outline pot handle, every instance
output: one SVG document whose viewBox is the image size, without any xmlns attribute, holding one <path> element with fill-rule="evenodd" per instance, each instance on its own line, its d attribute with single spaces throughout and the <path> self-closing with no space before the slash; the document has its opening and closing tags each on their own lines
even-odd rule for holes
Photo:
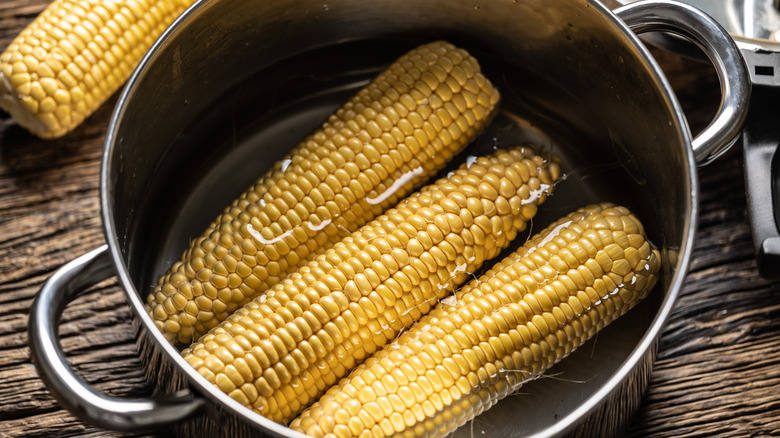
<svg viewBox="0 0 780 438">
<path fill-rule="evenodd" d="M 722 97 L 720 107 L 712 122 L 694 139 L 692 145 L 695 159 L 699 165 L 706 165 L 730 148 L 738 138 L 747 114 L 751 89 L 750 79 L 745 62 L 737 45 L 722 26 L 702 11 L 685 3 L 667 0 L 648 0 L 633 3 L 614 10 L 615 14 L 627 24 L 632 31 L 639 33 L 650 31 L 670 32 L 692 41 L 704 51 L 714 66 L 720 79 Z"/>
<path fill-rule="evenodd" d="M 103 428 L 122 431 L 140 431 L 164 426 L 185 419 L 204 406 L 203 400 L 192 396 L 187 390 L 168 397 L 143 399 L 124 399 L 101 394 L 75 373 L 68 363 L 59 342 L 58 326 L 64 307 L 88 287 L 108 278 L 115 274 L 106 245 L 104 245 L 68 263 L 55 272 L 43 286 L 36 297 L 31 308 L 28 330 L 32 358 L 40 375 L 55 398 L 70 412 L 91 423 Z"/>
</svg>

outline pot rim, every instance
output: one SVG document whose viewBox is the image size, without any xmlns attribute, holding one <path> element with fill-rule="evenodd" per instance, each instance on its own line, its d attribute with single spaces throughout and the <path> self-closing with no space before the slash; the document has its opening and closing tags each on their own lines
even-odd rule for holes
<svg viewBox="0 0 780 438">
<path fill-rule="evenodd" d="M 279 435 L 304 438 L 304 435 L 259 415 L 222 392 L 189 366 L 176 348 L 166 340 L 147 313 L 140 293 L 131 278 L 120 247 L 110 191 L 112 162 L 116 159 L 117 130 L 124 117 L 127 104 L 133 97 L 135 85 L 158 54 L 176 34 L 177 30 L 193 19 L 209 0 L 197 0 L 168 27 L 147 52 L 123 88 L 111 117 L 105 139 L 100 172 L 100 206 L 106 241 L 121 285 L 133 310 L 135 318 L 139 319 L 156 344 L 188 379 L 190 385 L 211 402 L 221 404 L 243 420 Z M 699 191 L 695 160 L 692 148 L 692 136 L 683 112 L 669 82 L 658 64 L 633 31 L 608 8 L 597 0 L 586 0 L 587 4 L 605 16 L 637 50 L 664 94 L 663 98 L 671 107 L 681 142 L 684 146 L 685 167 L 687 174 L 685 191 L 688 214 L 685 220 L 685 228 L 682 233 L 682 248 L 675 248 L 678 255 L 666 292 L 658 310 L 644 334 L 625 361 L 608 380 L 581 405 L 535 436 L 556 436 L 570 430 L 601 405 L 642 362 L 656 342 L 678 296 L 686 275 L 691 257 L 698 218 Z"/>
</svg>

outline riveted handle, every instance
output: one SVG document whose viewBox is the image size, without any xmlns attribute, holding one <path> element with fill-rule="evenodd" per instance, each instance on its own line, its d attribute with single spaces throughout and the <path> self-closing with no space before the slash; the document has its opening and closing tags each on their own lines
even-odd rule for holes
<svg viewBox="0 0 780 438">
<path fill-rule="evenodd" d="M 68 363 L 59 342 L 58 327 L 60 318 L 66 306 L 88 287 L 112 276 L 115 272 L 105 245 L 76 259 L 60 268 L 42 287 L 32 305 L 28 328 L 32 358 L 41 377 L 57 400 L 73 414 L 102 428 L 125 431 L 141 431 L 160 427 L 184 420 L 203 406 L 203 400 L 195 397 L 188 391 L 163 398 L 144 398 L 124 399 L 101 394 L 75 373 Z"/>
<path fill-rule="evenodd" d="M 707 128 L 694 138 L 692 145 L 695 158 L 699 165 L 707 164 L 730 148 L 735 143 L 739 136 L 746 117 L 750 99 L 751 88 L 750 79 L 745 62 L 737 45 L 725 29 L 713 19 L 699 9 L 681 2 L 664 0 L 648 0 L 635 2 L 615 10 L 614 13 L 621 19 L 636 33 L 652 31 L 669 32 L 685 38 L 698 45 L 710 59 L 716 70 L 720 79 L 722 97 L 720 106 L 714 118 Z"/>
</svg>

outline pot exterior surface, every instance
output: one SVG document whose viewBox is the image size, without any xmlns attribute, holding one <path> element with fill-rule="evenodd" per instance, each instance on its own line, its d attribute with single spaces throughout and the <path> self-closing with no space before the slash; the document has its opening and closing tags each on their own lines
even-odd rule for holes
<svg viewBox="0 0 780 438">
<path fill-rule="evenodd" d="M 197 375 L 155 328 L 142 305 L 157 279 L 217 214 L 270 166 L 379 71 L 411 47 L 441 38 L 466 49 L 481 62 L 484 73 L 502 92 L 501 112 L 468 153 L 529 141 L 562 158 L 566 178 L 540 210 L 534 231 L 587 202 L 611 201 L 628 206 L 644 221 L 650 237 L 664 254 L 665 272 L 652 296 L 550 372 L 555 378 L 531 382 L 456 434 L 465 437 L 473 433 L 494 436 L 556 435 L 571 430 L 599 408 L 632 411 L 638 404 L 652 360 L 659 327 L 674 300 L 687 262 L 695 210 L 695 178 L 688 131 L 667 83 L 637 39 L 601 3 L 578 0 L 498 0 L 484 1 L 434 0 L 300 1 L 213 0 L 197 2 L 163 35 L 130 80 L 117 105 L 106 142 L 101 191 L 107 240 L 134 313 L 141 353 L 147 360 L 151 380 L 159 383 L 161 394 L 189 387 L 210 401 L 211 411 L 180 427 L 182 433 L 231 436 L 258 434 L 296 436 L 293 432 L 245 409 Z M 582 425 L 580 431 L 598 435 L 620 431 L 628 414 Z"/>
</svg>

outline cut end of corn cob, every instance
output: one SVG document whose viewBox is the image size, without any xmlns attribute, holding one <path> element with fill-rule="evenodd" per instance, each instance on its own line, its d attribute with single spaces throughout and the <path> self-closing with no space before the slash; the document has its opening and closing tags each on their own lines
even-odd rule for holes
<svg viewBox="0 0 780 438">
<path fill-rule="evenodd" d="M 545 160 L 529 147 L 517 147 L 478 158 L 409 197 L 334 246 L 264 294 L 244 306 L 182 353 L 188 363 L 227 394 L 266 417 L 278 422 L 286 423 L 357 365 L 412 324 L 469 277 L 484 261 L 496 256 L 510 243 L 536 213 L 536 205 L 544 201 L 561 173 L 557 163 Z"/>
<path fill-rule="evenodd" d="M 437 304 L 436 308 L 398 338 L 372 356 L 291 423 L 291 428 L 314 437 L 443 437 L 491 406 L 529 380 L 539 376 L 645 297 L 654 286 L 660 267 L 660 255 L 645 238 L 641 223 L 625 208 L 602 203 L 581 209 L 551 225 L 477 280 L 471 282 L 455 295 Z"/>
<path fill-rule="evenodd" d="M 420 46 L 400 58 L 350 100 L 221 214 L 159 281 L 147 301 L 147 309 L 159 328 L 169 340 L 186 343 L 196 340 L 238 308 L 276 284 L 290 273 L 375 217 L 433 176 L 456 154 L 475 139 L 491 118 L 499 100 L 499 93 L 481 73 L 478 62 L 465 51 L 445 42 L 439 41 Z"/>
<path fill-rule="evenodd" d="M 71 131 L 90 115 L 124 83 L 142 57 L 161 33 L 194 0 L 54 0 L 34 21 L 18 35 L 0 56 L 0 107 L 9 112 L 19 124 L 41 138 L 48 139 L 60 137 Z"/>
</svg>

